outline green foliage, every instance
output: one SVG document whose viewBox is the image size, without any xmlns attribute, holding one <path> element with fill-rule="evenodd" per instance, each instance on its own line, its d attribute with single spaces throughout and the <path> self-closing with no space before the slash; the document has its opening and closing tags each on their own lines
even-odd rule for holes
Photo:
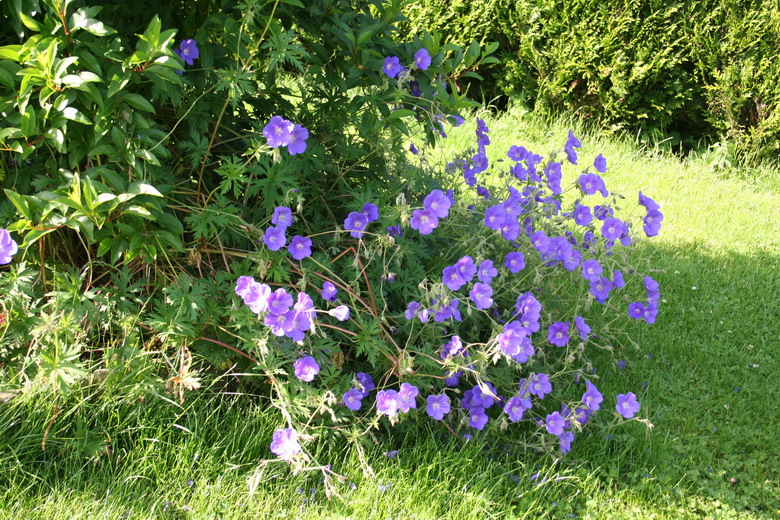
<svg viewBox="0 0 780 520">
<path fill-rule="evenodd" d="M 776 107 L 780 106 L 780 67 L 774 58 L 780 50 L 780 12 L 768 2 L 709 0 L 684 1 L 632 0 L 595 1 L 533 0 L 511 1 L 507 0 L 438 2 L 425 0 L 406 5 L 409 31 L 435 31 L 446 35 L 447 40 L 465 46 L 472 38 L 499 41 L 502 64 L 489 69 L 490 80 L 482 86 L 487 100 L 500 95 L 518 97 L 528 105 L 594 119 L 609 130 L 639 133 L 642 141 L 656 141 L 667 137 L 672 148 L 696 148 L 701 138 L 733 140 L 742 158 L 773 158 L 780 149 L 780 121 Z"/>
</svg>

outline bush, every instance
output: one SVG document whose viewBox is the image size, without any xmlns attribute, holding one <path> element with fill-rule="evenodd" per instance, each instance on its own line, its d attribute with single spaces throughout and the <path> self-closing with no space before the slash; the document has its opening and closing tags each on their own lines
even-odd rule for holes
<svg viewBox="0 0 780 520">
<path fill-rule="evenodd" d="M 488 420 L 487 409 L 501 401 L 510 422 L 516 422 L 549 392 L 549 378 L 555 382 L 556 403 L 527 413 L 526 430 L 534 446 L 559 445 L 564 452 L 604 396 L 588 381 L 585 397 L 577 386 L 594 376 L 591 349 L 610 350 L 622 344 L 614 313 L 654 322 L 658 311 L 658 286 L 650 277 L 611 300 L 610 292 L 625 285 L 622 272 L 634 273 L 625 253 L 636 231 L 614 215 L 622 197 L 608 192 L 596 171 L 604 173 L 607 161 L 600 156 L 579 175 L 576 202 L 563 198 L 561 153 L 575 166 L 580 143 L 573 135 L 547 159 L 515 145 L 509 150 L 510 172 L 488 161 L 489 129 L 478 120 L 476 146 L 446 166 L 427 162 L 427 154 L 472 105 L 455 88 L 462 79 L 479 79 L 476 68 L 496 61 L 475 42 L 465 50 L 425 34 L 405 44 L 394 43 L 399 6 L 370 1 L 356 9 L 346 0 L 208 3 L 208 16 L 181 39 L 156 14 L 137 12 L 130 25 L 144 27 L 139 36 L 114 31 L 128 6 L 103 9 L 64 0 L 50 0 L 19 15 L 24 32 L 19 43 L 0 46 L 6 172 L 0 262 L 11 265 L 0 276 L 4 305 L 0 360 L 15 371 L 14 382 L 34 380 L 66 392 L 99 363 L 113 371 L 131 372 L 145 350 L 160 360 L 158 381 L 181 400 L 199 387 L 203 367 L 223 368 L 241 362 L 282 414 L 270 449 L 284 460 L 307 461 L 299 441 L 336 432 L 354 440 L 361 428 L 399 421 L 427 395 L 427 414 L 457 429 L 461 420 L 480 431 Z M 640 194 L 646 235 L 656 235 L 663 217 L 654 202 Z M 618 396 L 616 412 L 634 418 L 639 406 L 633 393 Z M 352 414 L 376 384 L 375 412 Z M 171 8 L 165 16 L 173 21 L 187 12 Z M 582 203 L 587 195 L 603 203 L 591 209 Z M 474 386 L 461 394 L 457 388 L 460 377 Z M 465 411 L 454 411 L 457 394 Z M 131 385 L 150 385 L 147 376 Z"/>
<path fill-rule="evenodd" d="M 542 0 L 472 2 L 459 0 L 452 9 L 437 2 L 416 2 L 406 7 L 411 33 L 420 30 L 440 30 L 448 41 L 462 44 L 464 37 L 499 41 L 502 65 L 491 68 L 485 94 L 488 99 L 498 95 L 518 97 L 530 105 L 558 111 L 573 112 L 596 120 L 608 130 L 638 132 L 647 140 L 669 136 L 674 147 L 695 148 L 702 138 L 734 140 L 742 156 L 773 157 L 780 146 L 780 124 L 776 114 L 780 101 L 777 79 L 780 68 L 772 59 L 780 49 L 777 33 L 778 13 L 765 2 L 741 1 L 738 5 L 717 0 L 703 0 L 696 2 L 616 1 L 611 2 Z"/>
</svg>

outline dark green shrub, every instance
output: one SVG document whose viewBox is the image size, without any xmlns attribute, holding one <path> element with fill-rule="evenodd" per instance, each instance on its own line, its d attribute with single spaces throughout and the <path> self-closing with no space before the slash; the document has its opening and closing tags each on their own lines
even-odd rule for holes
<svg viewBox="0 0 780 520">
<path fill-rule="evenodd" d="M 414 2 L 406 7 L 410 30 L 440 30 L 448 41 L 462 44 L 465 37 L 497 41 L 502 62 L 486 72 L 490 80 L 483 85 L 485 98 L 502 95 L 518 97 L 530 106 L 575 113 L 596 120 L 607 129 L 629 131 L 650 138 L 671 137 L 671 145 L 697 146 L 701 138 L 734 140 L 739 151 L 755 156 L 775 156 L 779 145 L 780 67 L 774 58 L 780 53 L 779 12 L 766 2 L 709 0 L 693 1 L 648 0 L 497 0 L 483 1 L 461 0 L 445 3 L 431 1 Z"/>
</svg>

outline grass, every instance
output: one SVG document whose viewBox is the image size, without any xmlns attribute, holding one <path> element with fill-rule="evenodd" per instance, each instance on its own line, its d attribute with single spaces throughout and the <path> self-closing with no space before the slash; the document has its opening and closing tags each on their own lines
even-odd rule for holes
<svg viewBox="0 0 780 520">
<path fill-rule="evenodd" d="M 327 499 L 321 471 L 291 475 L 283 463 L 257 465 L 266 456 L 276 417 L 264 407 L 262 396 L 220 394 L 222 382 L 189 396 L 185 406 L 146 392 L 143 401 L 120 392 L 122 385 L 87 386 L 72 392 L 52 423 L 55 403 L 44 391 L 32 391 L 0 406 L 0 518 L 541 518 L 777 518 L 780 513 L 780 388 L 777 384 L 780 349 L 780 170 L 767 169 L 759 179 L 710 171 L 704 158 L 681 160 L 657 150 L 641 150 L 629 139 L 606 139 L 580 128 L 582 166 L 600 152 L 608 158 L 607 188 L 626 195 L 631 208 L 639 189 L 659 202 L 666 217 L 660 236 L 640 243 L 635 254 L 651 265 L 664 297 L 657 325 L 630 324 L 638 348 L 618 352 L 626 370 L 602 363 L 600 388 L 608 400 L 629 387 L 638 393 L 644 415 L 656 426 L 649 433 L 639 424 L 595 425 L 575 440 L 573 451 L 561 460 L 511 449 L 478 437 L 469 443 L 446 441 L 446 430 L 426 422 L 414 429 L 364 443 L 364 454 L 375 474 L 366 474 L 355 446 L 323 446 L 317 458 L 348 478 L 334 486 L 339 497 Z M 545 125 L 530 115 L 512 111 L 503 117 L 487 119 L 496 160 L 511 144 L 522 144 L 540 154 L 562 145 L 569 126 L 564 120 Z M 452 133 L 444 155 L 472 141 L 473 127 L 465 126 Z M 564 184 L 573 170 L 564 168 Z M 399 450 L 393 459 L 384 453 Z"/>
</svg>

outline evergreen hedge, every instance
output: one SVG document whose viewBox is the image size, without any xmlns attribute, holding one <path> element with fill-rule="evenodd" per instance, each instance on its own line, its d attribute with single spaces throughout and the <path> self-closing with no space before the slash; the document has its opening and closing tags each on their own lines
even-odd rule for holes
<svg viewBox="0 0 780 520">
<path fill-rule="evenodd" d="M 710 140 L 728 140 L 741 152 L 754 157 L 776 157 L 780 144 L 780 16 L 776 2 L 753 0 L 488 0 L 419 0 L 406 5 L 410 32 L 425 30 L 441 32 L 445 39 L 461 45 L 473 39 L 499 42 L 500 64 L 480 73 L 487 76 L 481 91 L 470 94 L 490 99 L 500 96 L 519 97 L 530 106 L 577 112 L 581 117 L 597 119 L 606 129 L 631 131 L 650 139 L 670 135 L 672 144 L 690 147 Z"/>
</svg>

